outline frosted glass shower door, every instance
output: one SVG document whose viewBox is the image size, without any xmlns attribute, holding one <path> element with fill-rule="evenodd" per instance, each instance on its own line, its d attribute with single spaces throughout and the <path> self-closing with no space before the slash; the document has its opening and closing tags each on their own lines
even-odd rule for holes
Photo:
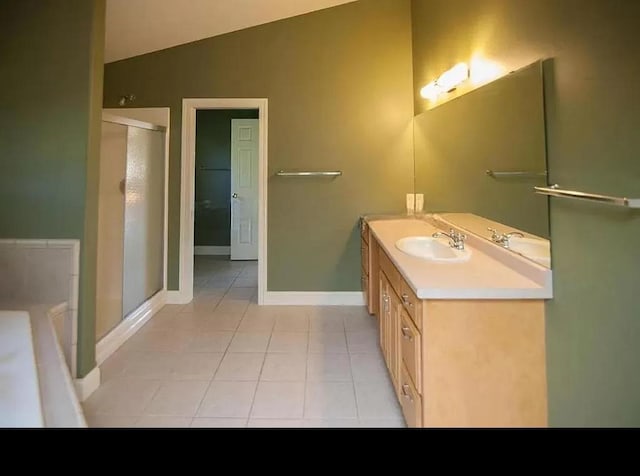
<svg viewBox="0 0 640 476">
<path fill-rule="evenodd" d="M 124 194 L 123 186 L 126 169 L 128 126 L 109 122 L 102 122 L 102 133 L 100 167 L 98 237 L 97 270 L 97 293 L 96 336 L 99 340 L 120 323 L 123 317 L 122 310 L 123 266 Z"/>
<path fill-rule="evenodd" d="M 156 293 L 163 288 L 164 242 L 164 132 L 129 126 L 128 131 L 125 188 L 123 284 L 122 290 L 123 300 L 122 315 L 125 317 Z"/>
</svg>

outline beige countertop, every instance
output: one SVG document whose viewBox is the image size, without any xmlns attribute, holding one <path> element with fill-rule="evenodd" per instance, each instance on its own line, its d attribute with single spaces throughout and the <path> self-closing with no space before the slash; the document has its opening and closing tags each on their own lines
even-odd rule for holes
<svg viewBox="0 0 640 476">
<path fill-rule="evenodd" d="M 511 253 L 501 250 L 482 239 L 474 236 L 469 236 L 464 246 L 472 252 L 468 261 L 457 263 L 443 263 L 415 257 L 400 251 L 395 245 L 397 240 L 410 236 L 430 236 L 435 232 L 444 228 L 435 226 L 439 223 L 431 219 L 401 218 L 369 216 L 365 218 L 373 234 L 418 297 L 422 299 L 548 299 L 552 297 L 551 272 L 532 262 L 516 257 Z"/>
</svg>

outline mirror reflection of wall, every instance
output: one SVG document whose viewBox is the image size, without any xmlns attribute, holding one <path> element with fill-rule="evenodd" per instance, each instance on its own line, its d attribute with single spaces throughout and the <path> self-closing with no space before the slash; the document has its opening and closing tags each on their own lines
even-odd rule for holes
<svg viewBox="0 0 640 476">
<path fill-rule="evenodd" d="M 425 213 L 470 213 L 487 219 L 504 226 L 505 230 L 519 230 L 545 239 L 549 238 L 548 198 L 534 193 L 532 187 L 546 184 L 546 152 L 544 106 L 543 73 L 542 62 L 537 62 L 418 115 L 414 120 L 415 162 L 415 193 L 424 194 Z M 484 226 L 470 231 L 490 239 L 491 234 Z"/>
<path fill-rule="evenodd" d="M 549 237 L 548 199 L 532 194 L 532 186 L 546 184 L 546 177 L 542 175 L 491 177 L 486 174 L 487 169 L 497 173 L 518 171 L 536 173 L 546 172 L 546 154 L 542 70 L 542 64 L 538 62 L 419 115 L 414 122 L 415 145 L 416 193 L 423 193 L 425 197 L 425 210 L 437 212 L 460 212 L 477 214 L 545 238 Z"/>
</svg>

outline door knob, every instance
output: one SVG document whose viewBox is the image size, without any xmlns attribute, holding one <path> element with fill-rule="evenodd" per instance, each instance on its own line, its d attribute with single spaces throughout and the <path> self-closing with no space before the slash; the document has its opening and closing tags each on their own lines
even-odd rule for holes
<svg viewBox="0 0 640 476">
<path fill-rule="evenodd" d="M 232 196 L 232 198 L 236 199 L 237 197 L 238 199 L 238 195 L 237 193 L 233 193 Z"/>
</svg>

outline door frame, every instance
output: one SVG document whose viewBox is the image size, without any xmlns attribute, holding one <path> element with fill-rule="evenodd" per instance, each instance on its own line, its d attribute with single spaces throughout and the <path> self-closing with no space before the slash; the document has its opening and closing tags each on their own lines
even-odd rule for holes
<svg viewBox="0 0 640 476">
<path fill-rule="evenodd" d="M 268 137 L 268 99 L 264 98 L 184 98 L 182 102 L 181 178 L 180 221 L 179 287 L 178 295 L 171 299 L 171 302 L 183 304 L 191 302 L 193 297 L 194 216 L 195 204 L 195 156 L 196 110 L 255 109 L 259 110 L 259 150 L 258 155 L 259 163 L 258 186 L 258 304 L 263 306 L 267 283 L 267 233 Z"/>
</svg>

